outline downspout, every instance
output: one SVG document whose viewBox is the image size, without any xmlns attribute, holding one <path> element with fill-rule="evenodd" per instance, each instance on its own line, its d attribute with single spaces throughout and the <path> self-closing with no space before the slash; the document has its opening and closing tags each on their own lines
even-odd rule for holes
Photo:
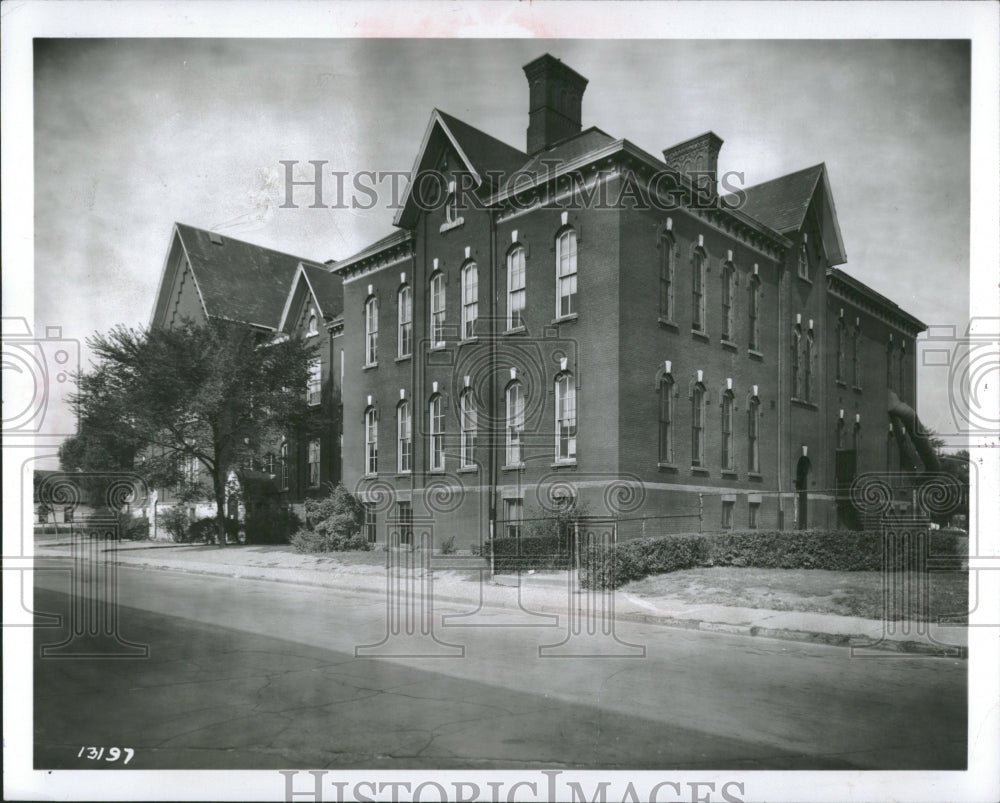
<svg viewBox="0 0 1000 803">
<path fill-rule="evenodd" d="M 784 301 L 784 265 L 781 261 L 778 265 L 778 310 L 777 333 L 777 363 L 778 379 L 777 388 L 778 402 L 777 407 L 778 415 L 776 445 L 777 457 L 776 463 L 779 518 L 781 531 L 785 528 L 785 519 L 782 475 L 783 471 L 782 466 L 782 433 L 784 422 L 784 403 L 785 399 L 783 391 L 784 359 L 785 346 L 783 339 L 783 322 L 785 318 Z"/>
<path fill-rule="evenodd" d="M 497 351 L 496 334 L 497 323 L 496 318 L 496 252 L 497 231 L 496 210 L 490 209 L 488 213 L 490 230 L 489 251 L 488 291 L 489 295 L 488 319 L 490 330 L 488 334 L 489 351 L 488 420 L 488 532 L 490 543 L 490 570 L 492 578 L 494 568 L 493 555 L 493 542 L 496 527 L 497 469 L 497 434 L 498 420 L 496 402 L 496 355 Z"/>
</svg>

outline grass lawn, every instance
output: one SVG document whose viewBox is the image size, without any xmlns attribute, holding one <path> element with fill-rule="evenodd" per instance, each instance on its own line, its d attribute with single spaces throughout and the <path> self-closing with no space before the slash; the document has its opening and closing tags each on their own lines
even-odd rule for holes
<svg viewBox="0 0 1000 803">
<path fill-rule="evenodd" d="M 827 613 L 880 620 L 884 618 L 883 577 L 881 572 L 846 572 L 800 569 L 771 569 L 716 567 L 686 570 L 648 577 L 623 586 L 621 590 L 642 597 L 666 597 L 689 603 L 715 604 L 742 607 Z M 887 618 L 935 621 L 941 616 L 964 615 L 968 612 L 968 572 L 932 572 L 923 578 L 929 591 L 929 600 L 924 610 L 916 604 L 904 606 L 898 590 Z M 888 578 L 889 584 L 901 585 L 907 576 L 900 573 Z"/>
</svg>

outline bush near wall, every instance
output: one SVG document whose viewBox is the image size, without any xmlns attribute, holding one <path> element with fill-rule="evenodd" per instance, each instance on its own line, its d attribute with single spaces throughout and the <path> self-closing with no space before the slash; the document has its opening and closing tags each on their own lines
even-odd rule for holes
<svg viewBox="0 0 1000 803">
<path fill-rule="evenodd" d="M 216 517 L 206 517 L 193 522 L 188 531 L 188 541 L 195 542 L 215 543 L 217 537 L 217 530 Z M 224 518 L 228 540 L 234 540 L 238 537 L 239 523 L 236 519 Z"/>
<path fill-rule="evenodd" d="M 93 537 L 112 532 L 112 526 L 109 526 L 111 520 L 117 517 L 117 533 L 119 540 L 148 540 L 150 532 L 150 523 L 147 517 L 137 517 L 127 512 L 117 512 L 105 511 L 89 515 L 83 522 L 84 532 L 88 532 Z"/>
<path fill-rule="evenodd" d="M 582 556 L 581 583 L 586 588 L 613 588 L 649 575 L 699 567 L 726 566 L 780 569 L 819 569 L 839 571 L 881 571 L 883 567 L 883 538 L 880 534 L 852 531 L 753 531 L 675 536 L 647 537 L 620 543 L 612 553 L 591 548 Z M 937 558 L 963 554 L 960 539 L 932 531 L 930 535 L 930 554 Z M 905 563 L 900 559 L 899 568 Z"/>
<path fill-rule="evenodd" d="M 247 513 L 244 527 L 247 544 L 280 544 L 289 543 L 292 535 L 302 527 L 301 519 L 291 510 L 269 506 L 260 506 Z"/>
<path fill-rule="evenodd" d="M 331 488 L 326 496 L 319 498 L 310 498 L 305 501 L 306 527 L 298 529 L 288 540 L 298 552 L 322 552 L 356 550 L 368 551 L 373 547 L 362 534 L 364 510 L 358 498 L 341 484 Z"/>
<path fill-rule="evenodd" d="M 505 574 L 523 570 L 561 570 L 569 568 L 570 554 L 566 538 L 557 535 L 523 538 L 504 537 L 485 542 L 482 551 L 482 556 L 489 559 L 492 550 L 494 573 Z"/>
</svg>

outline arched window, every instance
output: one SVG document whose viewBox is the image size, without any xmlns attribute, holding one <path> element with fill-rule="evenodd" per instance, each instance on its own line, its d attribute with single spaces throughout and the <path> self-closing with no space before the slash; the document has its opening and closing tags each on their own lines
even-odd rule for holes
<svg viewBox="0 0 1000 803">
<path fill-rule="evenodd" d="M 706 258 L 704 252 L 699 249 L 693 253 L 691 262 L 692 270 L 692 329 L 696 331 L 705 331 L 705 301 L 704 296 L 705 264 Z"/>
<path fill-rule="evenodd" d="M 861 439 L 861 425 L 859 421 L 856 421 L 853 430 L 853 448 L 857 456 L 856 460 L 858 464 L 860 463 Z"/>
<path fill-rule="evenodd" d="M 840 450 L 846 449 L 846 427 L 844 419 L 842 417 L 838 419 L 836 431 L 836 448 Z"/>
<path fill-rule="evenodd" d="M 803 390 L 804 394 L 802 398 L 811 401 L 813 397 L 813 366 L 815 350 L 814 349 L 814 335 L 811 329 L 806 334 L 804 341 L 804 347 L 803 360 L 804 364 L 803 377 Z"/>
<path fill-rule="evenodd" d="M 365 308 L 365 365 L 377 365 L 378 316 L 378 306 L 377 299 L 373 296 L 366 301 Z"/>
<path fill-rule="evenodd" d="M 658 239 L 659 263 L 659 317 L 672 322 L 674 313 L 674 246 L 673 239 L 668 235 L 664 234 Z"/>
<path fill-rule="evenodd" d="M 805 279 L 809 279 L 809 274 L 808 253 L 807 238 L 805 233 L 798 252 L 798 277 Z"/>
<path fill-rule="evenodd" d="M 319 487 L 321 478 L 321 447 L 320 438 L 309 439 L 307 454 L 308 459 L 309 481 L 310 487 Z"/>
<path fill-rule="evenodd" d="M 365 413 L 365 475 L 373 475 L 377 474 L 378 468 L 377 456 L 378 450 L 378 439 L 377 412 L 375 408 L 369 407 Z"/>
<path fill-rule="evenodd" d="M 576 294 L 577 290 L 577 233 L 572 229 L 568 229 L 558 236 L 556 247 L 557 279 L 556 297 L 557 301 L 556 317 L 564 317 L 577 312 Z"/>
<path fill-rule="evenodd" d="M 674 459 L 673 420 L 673 402 L 674 384 L 671 376 L 667 374 L 660 380 L 659 391 L 659 463 L 672 464 Z"/>
<path fill-rule="evenodd" d="M 521 384 L 516 381 L 507 386 L 505 397 L 506 445 L 506 466 L 520 465 L 522 461 L 522 441 L 524 426 L 524 398 Z"/>
<path fill-rule="evenodd" d="M 891 422 L 887 431 L 886 450 L 886 470 L 890 472 L 899 471 L 899 455 L 896 446 L 893 428 L 893 424 Z"/>
<path fill-rule="evenodd" d="M 574 379 L 571 373 L 564 372 L 555 379 L 555 396 L 556 418 L 555 422 L 556 454 L 556 461 L 574 461 L 576 457 L 577 423 L 576 412 L 576 391 Z"/>
<path fill-rule="evenodd" d="M 404 399 L 397 405 L 397 438 L 398 442 L 397 457 L 397 471 L 401 473 L 408 473 L 412 471 L 413 450 L 412 445 L 412 413 L 410 403 Z"/>
<path fill-rule="evenodd" d="M 475 262 L 466 265 L 462 271 L 462 337 L 469 340 L 475 336 L 475 327 L 478 316 L 478 269 Z"/>
<path fill-rule="evenodd" d="M 412 290 L 409 285 L 404 285 L 398 290 L 397 303 L 398 325 L 398 341 L 397 357 L 411 357 L 413 340 L 412 325 L 413 313 Z"/>
<path fill-rule="evenodd" d="M 792 342 L 792 358 L 791 362 L 792 374 L 792 396 L 796 398 L 802 398 L 802 367 L 801 363 L 802 359 L 802 335 L 800 326 L 796 325 L 793 331 Z"/>
<path fill-rule="evenodd" d="M 759 437 L 760 415 L 760 401 L 757 396 L 753 396 L 750 400 L 748 406 L 748 427 L 747 431 L 748 445 L 748 469 L 750 473 L 760 473 L 760 460 Z"/>
<path fill-rule="evenodd" d="M 476 406 L 474 393 L 471 388 L 467 388 L 461 393 L 460 400 L 461 435 L 460 451 L 462 467 L 469 467 L 475 465 L 475 452 L 478 429 L 478 412 Z"/>
<path fill-rule="evenodd" d="M 435 394 L 430 400 L 428 409 L 430 446 L 429 453 L 429 469 L 434 470 L 442 470 L 445 466 L 444 437 L 444 420 L 442 398 L 439 394 Z"/>
<path fill-rule="evenodd" d="M 837 327 L 836 356 L 836 379 L 839 381 L 845 381 L 846 327 L 842 318 L 838 323 Z"/>
<path fill-rule="evenodd" d="M 318 334 L 317 315 L 314 309 L 310 307 L 308 321 L 307 336 L 313 336 Z"/>
<path fill-rule="evenodd" d="M 897 391 L 900 398 L 905 400 L 906 387 L 905 380 L 906 350 L 906 345 L 905 341 L 901 343 L 897 353 L 898 359 L 897 384 Z"/>
<path fill-rule="evenodd" d="M 722 268 L 722 329 L 721 338 L 732 342 L 734 334 L 734 312 L 733 308 L 734 294 L 734 269 L 732 264 L 727 262 Z"/>
<path fill-rule="evenodd" d="M 289 450 L 288 441 L 283 441 L 280 447 L 280 485 L 282 490 L 287 490 L 289 486 Z"/>
<path fill-rule="evenodd" d="M 691 460 L 692 466 L 699 467 L 704 465 L 704 406 L 705 388 L 699 383 L 694 386 L 692 394 L 692 437 Z"/>
<path fill-rule="evenodd" d="M 524 325 L 523 315 L 526 303 L 525 251 L 523 247 L 517 246 L 508 254 L 507 261 L 507 329 L 514 329 Z"/>
<path fill-rule="evenodd" d="M 734 466 L 733 443 L 733 420 L 734 398 L 733 393 L 727 390 L 723 395 L 722 402 L 721 433 L 721 465 L 724 470 L 732 470 Z"/>
<path fill-rule="evenodd" d="M 756 275 L 751 278 L 749 286 L 748 312 L 749 324 L 749 340 L 748 345 L 751 350 L 760 350 L 759 323 L 760 285 L 760 278 Z"/>
<path fill-rule="evenodd" d="M 431 343 L 435 346 L 443 346 L 445 341 L 444 331 L 446 310 L 444 273 L 438 271 L 432 275 L 430 282 L 430 323 Z"/>
</svg>

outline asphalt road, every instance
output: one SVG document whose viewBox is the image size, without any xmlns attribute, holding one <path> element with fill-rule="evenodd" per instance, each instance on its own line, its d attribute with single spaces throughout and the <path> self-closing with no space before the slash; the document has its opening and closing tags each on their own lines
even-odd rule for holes
<svg viewBox="0 0 1000 803">
<path fill-rule="evenodd" d="M 823 769 L 965 769 L 967 662 L 916 656 L 852 657 L 848 649 L 619 622 L 615 634 L 620 641 L 645 647 L 645 657 L 620 657 L 630 650 L 608 636 L 569 638 L 565 616 L 556 627 L 493 627 L 511 612 L 490 611 L 474 627 L 440 627 L 440 614 L 468 611 L 451 603 L 435 608 L 437 643 L 427 636 L 387 638 L 387 602 L 378 596 L 264 582 L 122 568 L 118 577 L 117 631 L 124 640 L 149 646 L 147 658 L 82 657 L 87 651 L 103 656 L 128 649 L 110 638 L 68 635 L 81 616 L 106 609 L 83 602 L 74 617 L 70 603 L 103 593 L 92 576 L 72 596 L 67 572 L 36 572 L 35 611 L 62 614 L 64 626 L 36 628 L 36 646 L 66 644 L 35 662 L 35 767 L 40 769 L 122 767 L 122 761 L 88 760 L 85 746 L 132 748 L 128 769 L 402 768 Z M 356 646 L 381 643 L 376 652 L 440 652 L 440 657 L 355 656 Z M 598 657 L 541 657 L 538 646 L 563 642 L 558 650 L 597 653 Z"/>
</svg>

